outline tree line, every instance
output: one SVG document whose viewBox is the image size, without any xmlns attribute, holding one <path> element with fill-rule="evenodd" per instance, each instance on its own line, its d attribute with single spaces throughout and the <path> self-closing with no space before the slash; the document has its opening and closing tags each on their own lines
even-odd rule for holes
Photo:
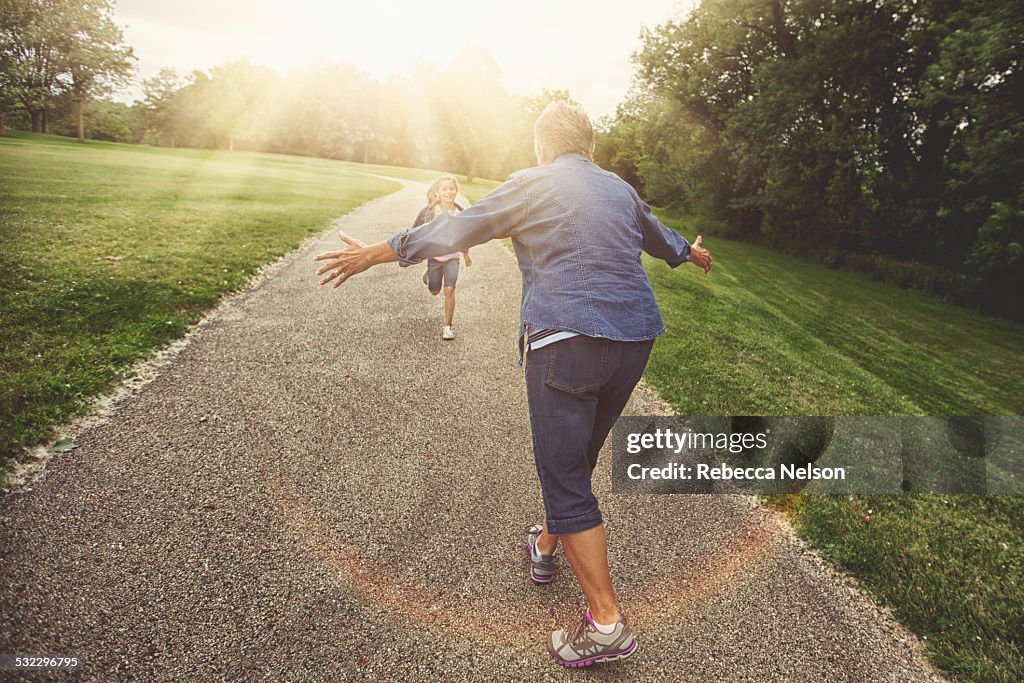
<svg viewBox="0 0 1024 683">
<path fill-rule="evenodd" d="M 143 97 L 131 105 L 109 99 L 112 91 L 129 83 L 134 70 L 134 56 L 112 18 L 112 0 L 0 0 L 0 134 L 6 121 L 14 127 L 104 140 L 165 146 L 257 150 L 375 163 L 446 169 L 472 177 L 499 178 L 534 163 L 531 139 L 532 121 L 551 99 L 571 99 L 566 91 L 547 91 L 532 97 L 513 96 L 500 85 L 497 65 L 483 47 L 467 47 L 446 67 L 422 63 L 408 75 L 381 82 L 351 64 L 322 61 L 283 75 L 269 68 L 240 60 L 183 75 L 168 67 L 140 83 Z"/>
<path fill-rule="evenodd" d="M 183 78 L 170 68 L 143 82 L 144 99 L 136 105 L 135 135 L 140 141 L 158 145 L 244 149 L 291 153 L 362 162 L 445 169 L 472 177 L 499 178 L 534 163 L 531 136 L 533 120 L 551 99 L 570 99 L 566 91 L 546 91 L 534 97 L 513 96 L 500 85 L 497 66 L 484 49 L 467 47 L 446 68 L 427 63 L 414 68 L 410 74 L 380 82 L 351 64 L 322 61 L 281 75 L 271 69 L 239 60 Z"/>
<path fill-rule="evenodd" d="M 52 115 L 57 109 L 66 117 L 70 113 L 78 140 L 84 140 L 84 114 L 88 101 L 107 95 L 128 82 L 134 70 L 134 56 L 131 49 L 123 44 L 123 33 L 112 19 L 113 6 L 110 0 L 0 0 L 0 134 L 4 129 L 8 112 L 20 105 L 33 132 L 50 132 Z"/>
<path fill-rule="evenodd" d="M 725 233 L 868 271 L 899 284 L 915 286 L 1016 317 L 1023 317 L 1019 294 L 1024 286 L 1024 103 L 1024 3 L 1000 0 L 704 0 L 689 16 L 646 30 L 634 59 L 638 71 L 630 95 L 611 119 L 604 121 L 597 159 L 637 186 L 654 203 L 720 222 Z"/>
</svg>

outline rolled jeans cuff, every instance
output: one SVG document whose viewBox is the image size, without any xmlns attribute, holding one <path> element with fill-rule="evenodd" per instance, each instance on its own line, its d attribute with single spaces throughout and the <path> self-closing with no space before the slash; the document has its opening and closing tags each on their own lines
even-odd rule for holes
<svg viewBox="0 0 1024 683">
<path fill-rule="evenodd" d="M 603 524 L 603 519 L 599 509 L 595 508 L 592 512 L 588 512 L 587 514 L 563 520 L 559 520 L 548 517 L 546 521 L 548 532 L 553 535 L 560 535 L 580 533 Z"/>
</svg>

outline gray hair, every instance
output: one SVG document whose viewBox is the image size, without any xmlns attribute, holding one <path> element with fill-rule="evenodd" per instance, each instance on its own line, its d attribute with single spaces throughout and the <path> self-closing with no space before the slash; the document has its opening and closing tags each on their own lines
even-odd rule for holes
<svg viewBox="0 0 1024 683">
<path fill-rule="evenodd" d="M 580 107 L 560 101 L 550 103 L 539 116 L 534 127 L 535 140 L 553 160 L 563 154 L 575 152 L 591 158 L 595 145 L 595 135 L 589 118 Z"/>
</svg>

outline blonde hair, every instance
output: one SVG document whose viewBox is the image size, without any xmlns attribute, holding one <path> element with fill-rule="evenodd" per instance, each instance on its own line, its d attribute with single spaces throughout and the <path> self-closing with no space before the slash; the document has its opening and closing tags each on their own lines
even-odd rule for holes
<svg viewBox="0 0 1024 683">
<path fill-rule="evenodd" d="M 545 151 L 552 161 L 563 154 L 575 152 L 591 158 L 595 144 L 595 135 L 589 118 L 580 107 L 560 101 L 556 101 L 548 104 L 535 123 L 534 130 L 535 142 Z"/>
<path fill-rule="evenodd" d="M 457 193 L 460 191 L 458 179 L 454 175 L 448 174 L 443 174 L 434 180 L 429 187 L 427 191 L 427 199 L 428 205 L 434 205 L 440 202 L 439 188 L 442 183 L 446 181 L 451 181 L 454 185 Z"/>
</svg>

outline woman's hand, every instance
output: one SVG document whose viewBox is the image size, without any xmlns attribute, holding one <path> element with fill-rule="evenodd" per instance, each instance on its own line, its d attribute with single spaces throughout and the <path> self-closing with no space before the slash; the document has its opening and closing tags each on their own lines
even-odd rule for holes
<svg viewBox="0 0 1024 683">
<path fill-rule="evenodd" d="M 324 285 L 334 281 L 333 287 L 337 288 L 349 278 L 379 264 L 392 261 L 397 261 L 398 257 L 388 243 L 384 242 L 368 246 L 360 240 L 349 236 L 343 232 L 339 232 L 340 239 L 348 246 L 344 250 L 324 252 L 316 256 L 314 260 L 328 262 L 317 271 L 317 275 L 329 273 L 319 284 Z"/>
<path fill-rule="evenodd" d="M 689 261 L 698 267 L 703 269 L 706 275 L 711 270 L 712 264 L 712 260 L 710 252 L 702 247 L 702 236 L 698 235 L 695 241 L 691 246 L 690 257 Z"/>
</svg>

